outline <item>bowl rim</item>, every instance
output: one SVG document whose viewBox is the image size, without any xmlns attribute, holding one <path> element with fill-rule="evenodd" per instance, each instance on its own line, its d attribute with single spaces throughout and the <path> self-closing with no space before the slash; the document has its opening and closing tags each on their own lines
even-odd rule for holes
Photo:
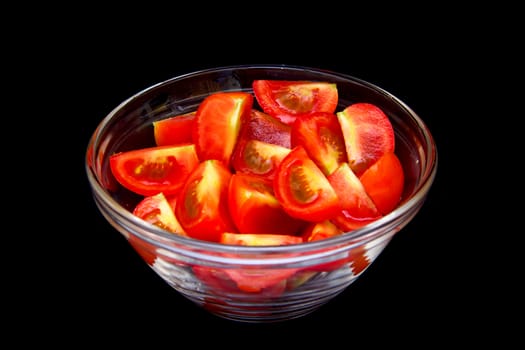
<svg viewBox="0 0 525 350">
<path fill-rule="evenodd" d="M 438 152 L 434 137 L 425 122 L 415 111 L 399 98 L 388 91 L 370 82 L 349 74 L 341 73 L 332 70 L 299 65 L 279 64 L 239 64 L 200 69 L 173 76 L 140 90 L 117 105 L 101 120 L 89 138 L 87 149 L 84 157 L 85 169 L 92 192 L 120 217 L 141 230 L 151 234 L 146 236 L 139 232 L 127 232 L 149 243 L 167 250 L 179 250 L 178 246 L 218 253 L 252 254 L 256 252 L 260 254 L 269 253 L 297 253 L 321 250 L 338 246 L 361 245 L 363 241 L 372 240 L 382 228 L 414 208 L 420 202 L 424 201 L 436 177 L 438 162 Z M 414 195 L 388 214 L 373 222 L 360 228 L 336 236 L 314 241 L 280 246 L 241 246 L 201 240 L 170 233 L 137 217 L 117 202 L 101 184 L 91 168 L 90 163 L 95 161 L 95 155 L 89 153 L 92 146 L 99 143 L 100 133 L 118 112 L 138 98 L 156 89 L 174 82 L 204 74 L 240 69 L 274 69 L 305 71 L 352 81 L 365 86 L 383 95 L 404 109 L 411 117 L 421 131 L 428 144 L 432 146 L 426 152 L 425 157 L 428 163 L 420 177 L 420 181 L 414 189 Z M 150 235 L 163 240 L 154 239 Z"/>
</svg>

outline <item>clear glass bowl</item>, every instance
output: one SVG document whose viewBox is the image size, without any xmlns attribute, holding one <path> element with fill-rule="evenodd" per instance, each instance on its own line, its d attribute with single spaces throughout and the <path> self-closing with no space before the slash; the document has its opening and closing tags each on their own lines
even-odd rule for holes
<svg viewBox="0 0 525 350">
<path fill-rule="evenodd" d="M 340 73 L 306 67 L 281 65 L 242 65 L 203 70 L 175 77 L 142 90 L 120 104 L 103 119 L 94 132 L 88 146 L 85 159 L 87 175 L 94 199 L 101 213 L 114 228 L 123 235 L 149 266 L 165 281 L 189 300 L 222 318 L 246 322 L 277 322 L 295 318 L 311 313 L 333 298 L 354 282 L 385 248 L 395 234 L 411 221 L 422 206 L 433 183 L 437 169 L 437 148 L 430 131 L 421 118 L 399 99 L 381 88 L 363 80 Z M 131 211 L 141 198 L 122 188 L 112 176 L 108 163 L 109 156 L 115 152 L 153 145 L 152 122 L 194 110 L 206 96 L 219 91 L 252 91 L 251 86 L 255 79 L 307 80 L 328 81 L 337 84 L 340 110 L 354 102 L 371 102 L 383 109 L 389 117 L 394 127 L 396 139 L 396 152 L 403 165 L 405 173 L 405 188 L 401 203 L 394 211 L 367 226 L 332 238 L 296 245 L 268 247 L 230 246 L 188 238 L 167 232 L 132 215 Z M 281 284 L 255 292 L 243 291 L 235 287 L 230 277 L 232 273 L 286 276 Z"/>
</svg>

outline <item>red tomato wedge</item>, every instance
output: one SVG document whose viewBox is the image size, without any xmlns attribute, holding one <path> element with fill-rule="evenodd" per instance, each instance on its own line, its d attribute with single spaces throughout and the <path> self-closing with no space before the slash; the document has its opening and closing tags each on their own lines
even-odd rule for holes
<svg viewBox="0 0 525 350">
<path fill-rule="evenodd" d="M 394 152 L 387 152 L 376 162 L 372 165 L 360 176 L 360 180 L 367 193 L 373 201 L 380 212 L 385 215 L 392 211 L 399 204 L 404 188 L 404 171 L 401 162 Z"/>
<path fill-rule="evenodd" d="M 154 134 L 155 141 L 157 146 L 170 145 L 175 145 L 187 143 L 193 143 L 192 137 L 193 123 L 195 118 L 196 112 L 195 111 L 184 114 L 171 117 L 153 122 Z"/>
<path fill-rule="evenodd" d="M 348 231 L 361 227 L 381 217 L 380 213 L 377 209 L 374 203 L 367 193 L 359 179 L 350 168 L 348 163 L 343 163 L 335 172 L 328 177 L 330 183 L 339 197 L 342 208 L 342 212 L 332 220 L 341 230 Z"/>
<path fill-rule="evenodd" d="M 304 221 L 292 217 L 286 213 L 281 205 L 274 195 L 272 180 L 252 175 L 240 173 L 236 173 L 231 177 L 229 188 L 229 207 L 231 216 L 240 233 L 259 233 L 284 235 L 286 234 L 295 235 L 304 225 Z"/>
<path fill-rule="evenodd" d="M 176 205 L 176 196 L 171 196 L 169 200 L 166 197 L 162 192 L 158 193 L 158 194 L 146 197 L 136 205 L 133 211 L 134 215 L 144 220 L 165 230 L 182 235 L 186 235 L 182 227 L 176 217 L 174 212 Z"/>
<path fill-rule="evenodd" d="M 384 153 L 394 151 L 395 145 L 395 137 L 393 127 L 388 117 L 380 108 L 373 104 L 369 103 L 354 103 L 336 114 L 340 123 L 345 142 L 348 160 L 351 169 L 359 176 L 371 165 L 377 161 Z"/>
<path fill-rule="evenodd" d="M 277 119 L 263 112 L 252 108 L 249 120 L 242 126 L 241 133 L 242 138 L 250 140 L 257 140 L 277 145 L 288 148 L 291 148 L 291 127 L 283 123 Z"/>
<path fill-rule="evenodd" d="M 217 242 L 220 238 L 221 233 L 226 231 L 231 232 L 236 232 L 236 228 L 230 216 L 228 205 L 228 191 L 230 179 L 232 175 L 224 163 L 218 160 L 213 159 L 202 161 L 186 179 L 178 197 L 175 212 L 177 218 L 184 229 L 188 236 L 199 239 Z"/>
<path fill-rule="evenodd" d="M 344 139 L 339 122 L 335 114 L 323 112 L 317 112 L 296 119 L 291 128 L 291 141 L 292 147 L 299 145 L 303 146 L 310 157 L 321 169 L 325 175 L 329 175 L 335 171 L 341 163 L 346 162 L 347 158 Z"/>
<path fill-rule="evenodd" d="M 249 118 L 254 98 L 252 94 L 244 92 L 220 92 L 208 96 L 200 103 L 196 113 L 192 134 L 192 139 L 196 146 L 196 150 L 200 160 L 216 159 L 229 166 L 230 158 L 235 146 L 243 122 Z"/>
<path fill-rule="evenodd" d="M 343 231 L 330 221 L 326 220 L 321 222 L 311 223 L 302 231 L 302 236 L 304 241 L 306 242 L 318 240 L 339 235 L 343 233 Z"/>
<path fill-rule="evenodd" d="M 231 165 L 235 171 L 245 173 L 261 176 L 269 179 L 273 179 L 280 163 L 290 151 L 290 149 L 277 145 L 257 140 L 241 137 L 237 143 L 231 159 Z"/>
<path fill-rule="evenodd" d="M 278 119 L 282 122 L 289 125 L 293 123 L 296 118 L 315 112 L 323 112 L 334 113 L 337 107 L 338 101 L 338 93 L 336 83 L 309 81 L 264 80 L 255 80 L 252 84 L 253 92 L 258 103 L 264 112 Z"/>
<path fill-rule="evenodd" d="M 308 155 L 303 146 L 296 146 L 282 161 L 274 180 L 274 192 L 276 197 L 288 214 L 294 217 L 307 221 L 313 222 L 322 221 L 334 217 L 341 209 L 341 205 L 337 194 L 328 180 L 320 169 Z"/>
<path fill-rule="evenodd" d="M 149 196 L 162 192 L 166 195 L 175 194 L 180 190 L 185 179 L 194 169 L 199 163 L 195 147 L 192 143 L 183 145 L 171 146 L 159 146 L 134 150 L 113 154 L 109 159 L 110 167 L 113 175 L 120 184 L 131 191 L 144 196 Z"/>
</svg>

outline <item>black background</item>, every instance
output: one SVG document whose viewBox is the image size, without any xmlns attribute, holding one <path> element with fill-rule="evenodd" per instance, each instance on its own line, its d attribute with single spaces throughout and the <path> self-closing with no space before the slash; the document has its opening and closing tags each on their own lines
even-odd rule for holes
<svg viewBox="0 0 525 350">
<path fill-rule="evenodd" d="M 395 43 L 369 41 L 366 46 L 356 42 L 322 47 L 318 39 L 314 48 L 301 46 L 286 51 L 255 39 L 249 42 L 235 37 L 223 48 L 207 48 L 225 35 L 191 40 L 193 45 L 176 37 L 155 41 L 137 37 L 123 29 L 109 37 L 76 37 L 75 42 L 61 41 L 60 55 L 48 55 L 44 51 L 38 70 L 45 73 L 36 86 L 27 84 L 24 89 L 45 93 L 47 97 L 39 106 L 54 117 L 44 123 L 61 132 L 45 135 L 47 154 L 53 165 L 42 176 L 48 183 L 37 204 L 42 216 L 36 236 L 38 255 L 21 279 L 30 284 L 24 291 L 38 290 L 38 295 L 25 303 L 29 318 L 14 320 L 18 326 L 34 328 L 40 339 L 54 343 L 155 345 L 160 342 L 176 349 L 189 341 L 192 346 L 248 347 L 305 346 L 314 341 L 324 346 L 351 348 L 354 344 L 435 345 L 466 344 L 491 337 L 494 330 L 485 323 L 486 314 L 498 309 L 475 287 L 488 278 L 479 271 L 479 261 L 472 257 L 472 238 L 478 235 L 461 220 L 465 215 L 465 199 L 472 193 L 464 166 L 476 161 L 464 156 L 466 126 L 472 126 L 477 115 L 464 112 L 471 108 L 461 103 L 472 86 L 471 61 L 444 37 L 409 37 Z M 201 69 L 236 64 L 279 64 L 300 65 L 342 72 L 376 84 L 403 100 L 427 123 L 437 142 L 439 162 L 435 182 L 421 211 L 393 240 L 359 280 L 314 313 L 295 320 L 272 324 L 246 324 L 221 319 L 208 313 L 184 298 L 159 278 L 139 257 L 120 234 L 111 227 L 95 207 L 85 173 L 84 158 L 89 138 L 100 121 L 123 100 L 149 86 L 181 74 Z M 54 232 L 48 224 L 57 221 L 65 223 Z M 60 88 L 47 88 L 58 83 Z"/>
</svg>

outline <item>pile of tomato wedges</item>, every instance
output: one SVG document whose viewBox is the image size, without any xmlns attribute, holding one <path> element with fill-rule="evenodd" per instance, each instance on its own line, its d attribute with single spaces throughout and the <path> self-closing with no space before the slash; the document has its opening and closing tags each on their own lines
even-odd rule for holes
<svg viewBox="0 0 525 350">
<path fill-rule="evenodd" d="M 156 121 L 153 125 L 155 146 L 112 154 L 110 161 L 111 171 L 118 182 L 127 189 L 144 197 L 133 211 L 135 215 L 170 232 L 198 239 L 229 244 L 256 245 L 273 245 L 294 244 L 321 239 L 353 230 L 369 223 L 392 211 L 399 203 L 404 187 L 404 171 L 395 151 L 394 130 L 387 115 L 376 105 L 364 102 L 351 104 L 338 111 L 338 87 L 331 82 L 267 80 L 254 80 L 252 92 L 227 91 L 211 94 L 202 101 L 196 111 Z"/>
</svg>

